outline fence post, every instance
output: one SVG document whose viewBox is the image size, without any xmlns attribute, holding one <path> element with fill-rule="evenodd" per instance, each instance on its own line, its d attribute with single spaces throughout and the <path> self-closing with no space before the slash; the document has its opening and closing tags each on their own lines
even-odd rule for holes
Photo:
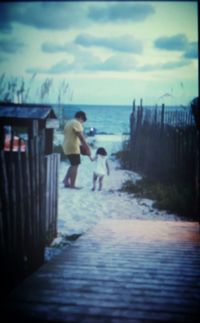
<svg viewBox="0 0 200 323">
<path fill-rule="evenodd" d="M 164 124 L 164 120 L 165 122 L 164 118 L 165 110 L 165 106 L 166 105 L 162 104 L 161 113 L 161 135 L 163 134 Z"/>
<path fill-rule="evenodd" d="M 196 127 L 196 139 L 197 143 L 196 158 L 196 166 L 195 185 L 196 192 L 195 205 L 195 215 L 197 215 L 199 220 L 199 225 L 200 223 L 200 209 L 199 205 L 200 193 L 200 116 L 199 99 L 197 96 L 196 98 L 192 100 L 191 107 L 192 113 L 195 121 Z"/>
</svg>

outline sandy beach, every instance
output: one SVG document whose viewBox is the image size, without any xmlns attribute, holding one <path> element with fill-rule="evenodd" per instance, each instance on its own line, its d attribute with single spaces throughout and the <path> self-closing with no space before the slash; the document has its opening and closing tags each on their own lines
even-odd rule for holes
<svg viewBox="0 0 200 323">
<path fill-rule="evenodd" d="M 64 188 L 62 181 L 69 164 L 65 162 L 61 162 L 60 166 L 59 183 L 59 200 L 58 223 L 58 233 L 66 235 L 79 234 L 83 234 L 89 229 L 103 219 L 130 219 L 155 220 L 169 220 L 176 221 L 181 220 L 179 217 L 173 214 L 169 214 L 165 211 L 160 211 L 151 206 L 153 201 L 145 199 L 137 199 L 125 192 L 120 192 L 123 182 L 131 178 L 135 181 L 141 177 L 134 172 L 121 169 L 119 162 L 111 154 L 122 148 L 122 138 L 119 136 L 108 136 L 98 135 L 94 138 L 90 138 L 87 140 L 92 140 L 95 146 L 92 150 L 92 155 L 94 155 L 97 147 L 103 146 L 107 149 L 110 168 L 110 175 L 104 177 L 103 191 L 92 191 L 92 183 L 93 169 L 94 165 L 87 156 L 82 156 L 81 166 L 80 164 L 76 185 L 82 187 L 80 190 Z"/>
<path fill-rule="evenodd" d="M 111 154 L 122 149 L 122 143 L 125 137 L 118 135 L 97 135 L 94 137 L 88 137 L 87 142 L 92 144 L 92 155 L 93 157 L 98 147 L 102 146 L 107 149 L 110 169 L 110 175 L 104 177 L 103 191 L 92 191 L 92 185 L 93 169 L 94 165 L 87 156 L 82 156 L 79 168 L 76 185 L 82 187 L 80 190 L 64 188 L 63 180 L 68 166 L 67 162 L 62 161 L 60 164 L 59 177 L 58 215 L 57 230 L 57 237 L 53 240 L 52 245 L 45 248 L 45 260 L 48 261 L 61 252 L 63 248 L 68 247 L 73 243 L 70 237 L 77 237 L 84 234 L 104 219 L 134 219 L 158 221 L 183 221 L 180 217 L 174 214 L 170 214 L 165 211 L 160 211 L 152 206 L 153 201 L 148 199 L 138 199 L 128 193 L 119 191 L 123 183 L 128 179 L 136 180 L 140 178 L 138 174 L 121 168 L 119 161 L 115 159 Z M 56 134 L 55 141 L 56 144 L 62 144 L 63 134 Z"/>
</svg>

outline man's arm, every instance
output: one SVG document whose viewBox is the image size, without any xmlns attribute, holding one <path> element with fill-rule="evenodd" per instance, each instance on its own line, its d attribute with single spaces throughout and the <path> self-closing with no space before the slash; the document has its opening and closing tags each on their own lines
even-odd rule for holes
<svg viewBox="0 0 200 323">
<path fill-rule="evenodd" d="M 88 156 L 92 156 L 91 155 L 90 147 L 88 145 L 82 132 L 76 132 L 78 137 L 79 137 L 79 138 L 81 142 L 81 143 L 85 149 L 87 153 Z"/>
</svg>

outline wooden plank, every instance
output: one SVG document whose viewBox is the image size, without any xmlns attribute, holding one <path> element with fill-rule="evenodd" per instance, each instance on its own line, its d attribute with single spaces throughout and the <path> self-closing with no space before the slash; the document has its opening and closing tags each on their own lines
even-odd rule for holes
<svg viewBox="0 0 200 323">
<path fill-rule="evenodd" d="M 56 236 L 57 232 L 57 210 L 58 212 L 57 207 L 56 201 L 58 197 L 56 191 L 57 193 L 57 165 L 56 156 L 54 153 L 52 156 L 52 192 L 52 239 Z"/>
<path fill-rule="evenodd" d="M 50 192 L 49 188 L 50 184 L 50 156 L 46 155 L 48 156 L 45 156 L 45 161 L 46 177 L 45 175 L 46 180 L 45 187 L 45 208 L 46 220 L 45 227 L 47 239 L 48 239 L 49 233 L 50 217 L 49 218 L 50 210 L 50 202 L 49 204 L 50 196 Z"/>
<path fill-rule="evenodd" d="M 36 199 L 36 183 L 35 172 L 36 174 L 35 167 L 35 150 L 34 141 L 32 138 L 30 141 L 30 150 L 29 154 L 30 162 L 30 176 L 31 182 L 30 180 L 31 188 L 31 200 L 32 210 L 31 217 L 32 215 L 31 221 L 32 231 L 33 233 L 32 250 L 35 250 L 37 247 L 37 219 L 36 215 L 37 211 L 37 207 L 35 199 Z"/>
<path fill-rule="evenodd" d="M 15 254 L 17 243 L 18 243 L 17 238 L 17 206 L 16 187 L 16 171 L 14 159 L 14 152 L 10 151 L 11 162 L 10 167 L 11 172 L 10 175 L 10 191 L 12 204 L 11 207 L 11 216 L 12 220 L 11 223 L 12 241 L 12 245 L 14 253 L 15 257 L 16 256 L 16 252 Z"/>
<path fill-rule="evenodd" d="M 2 255 L 6 255 L 7 251 L 6 242 L 5 231 L 3 218 L 2 207 L 2 197 L 0 193 L 0 247 L 1 253 Z"/>
<path fill-rule="evenodd" d="M 58 154 L 53 154 L 45 156 L 46 164 L 46 212 L 47 216 L 46 221 L 46 230 L 48 243 L 49 243 L 56 237 L 57 233 L 57 224 L 58 202 L 58 187 L 59 169 L 60 155 Z"/>
<path fill-rule="evenodd" d="M 104 220 L 86 234 L 77 240 L 71 247 L 66 249 L 51 261 L 43 266 L 11 293 L 5 307 L 7 314 L 12 312 L 11 319 L 14 317 L 19 319 L 58 322 L 108 322 L 198 322 L 200 317 L 199 303 L 200 299 L 200 239 L 198 223 L 161 221 L 123 220 Z"/>
<path fill-rule="evenodd" d="M 17 178 L 18 188 L 18 203 L 17 201 L 18 207 L 18 217 L 20 220 L 19 222 L 18 220 L 19 232 L 19 244 L 22 258 L 23 260 L 23 256 L 25 253 L 25 219 L 24 200 L 24 192 L 23 185 L 24 181 L 23 179 L 24 175 L 22 169 L 22 154 L 20 150 L 20 142 L 19 144 L 19 148 L 17 153 L 17 162 L 16 167 L 18 174 Z"/>
<path fill-rule="evenodd" d="M 49 215 L 49 225 L 50 239 L 52 239 L 53 230 L 52 225 L 53 227 L 53 159 L 53 155 L 50 155 L 50 172 L 51 176 L 50 174 L 49 188 L 50 198 L 49 202 L 50 206 Z"/>
<path fill-rule="evenodd" d="M 60 154 L 54 154 L 55 160 L 55 201 L 54 199 L 55 207 L 55 213 L 54 226 L 54 230 L 53 235 L 54 233 L 54 239 L 57 235 L 57 231 L 58 215 L 58 208 L 59 192 L 59 176 L 60 160 Z"/>
<path fill-rule="evenodd" d="M 29 146 L 27 146 L 25 154 L 25 173 L 26 179 L 24 183 L 25 184 L 24 187 L 25 200 L 27 213 L 26 215 L 25 228 L 26 228 L 25 232 L 25 236 L 27 240 L 27 241 L 32 240 L 33 236 L 32 219 L 32 212 L 33 208 L 31 198 L 31 180 L 30 165 L 30 161 Z M 29 248 L 29 244 L 28 242 L 27 251 Z"/>
<path fill-rule="evenodd" d="M 45 205 L 45 188 L 46 190 L 45 183 L 45 175 L 46 177 L 45 170 L 45 131 L 43 130 L 40 135 L 40 145 L 39 168 L 39 176 L 40 182 L 39 180 L 40 190 L 40 235 L 41 245 L 43 256 L 44 258 L 44 251 L 46 244 L 46 235 L 45 224 L 46 220 Z"/>
<path fill-rule="evenodd" d="M 12 242 L 11 222 L 11 207 L 9 191 L 9 186 L 8 175 L 6 166 L 5 153 L 2 149 L 0 152 L 0 156 L 1 164 L 0 162 L 1 168 L 1 193 L 2 207 L 3 225 L 5 238 L 6 236 L 8 240 L 7 242 L 7 246 L 8 250 L 7 249 L 8 255 L 12 253 L 12 246 L 11 240 Z"/>
<path fill-rule="evenodd" d="M 34 153 L 35 171 L 35 175 L 34 173 L 35 181 L 35 190 L 34 199 L 36 206 L 35 220 L 36 222 L 36 243 L 38 249 L 40 238 L 40 193 L 42 192 L 40 192 L 39 169 L 40 165 L 39 160 L 39 152 L 40 154 L 39 147 L 39 136 L 38 136 L 34 138 Z"/>
</svg>

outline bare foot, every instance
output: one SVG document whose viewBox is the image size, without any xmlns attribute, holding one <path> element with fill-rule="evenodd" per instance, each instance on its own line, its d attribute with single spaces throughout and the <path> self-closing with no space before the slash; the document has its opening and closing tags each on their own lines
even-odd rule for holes
<svg viewBox="0 0 200 323">
<path fill-rule="evenodd" d="M 69 188 L 73 189 L 77 189 L 78 190 L 83 188 L 81 187 L 71 186 L 71 188 L 69 185 Z"/>
<path fill-rule="evenodd" d="M 64 188 L 70 188 L 70 185 L 66 184 L 64 184 Z"/>
</svg>

